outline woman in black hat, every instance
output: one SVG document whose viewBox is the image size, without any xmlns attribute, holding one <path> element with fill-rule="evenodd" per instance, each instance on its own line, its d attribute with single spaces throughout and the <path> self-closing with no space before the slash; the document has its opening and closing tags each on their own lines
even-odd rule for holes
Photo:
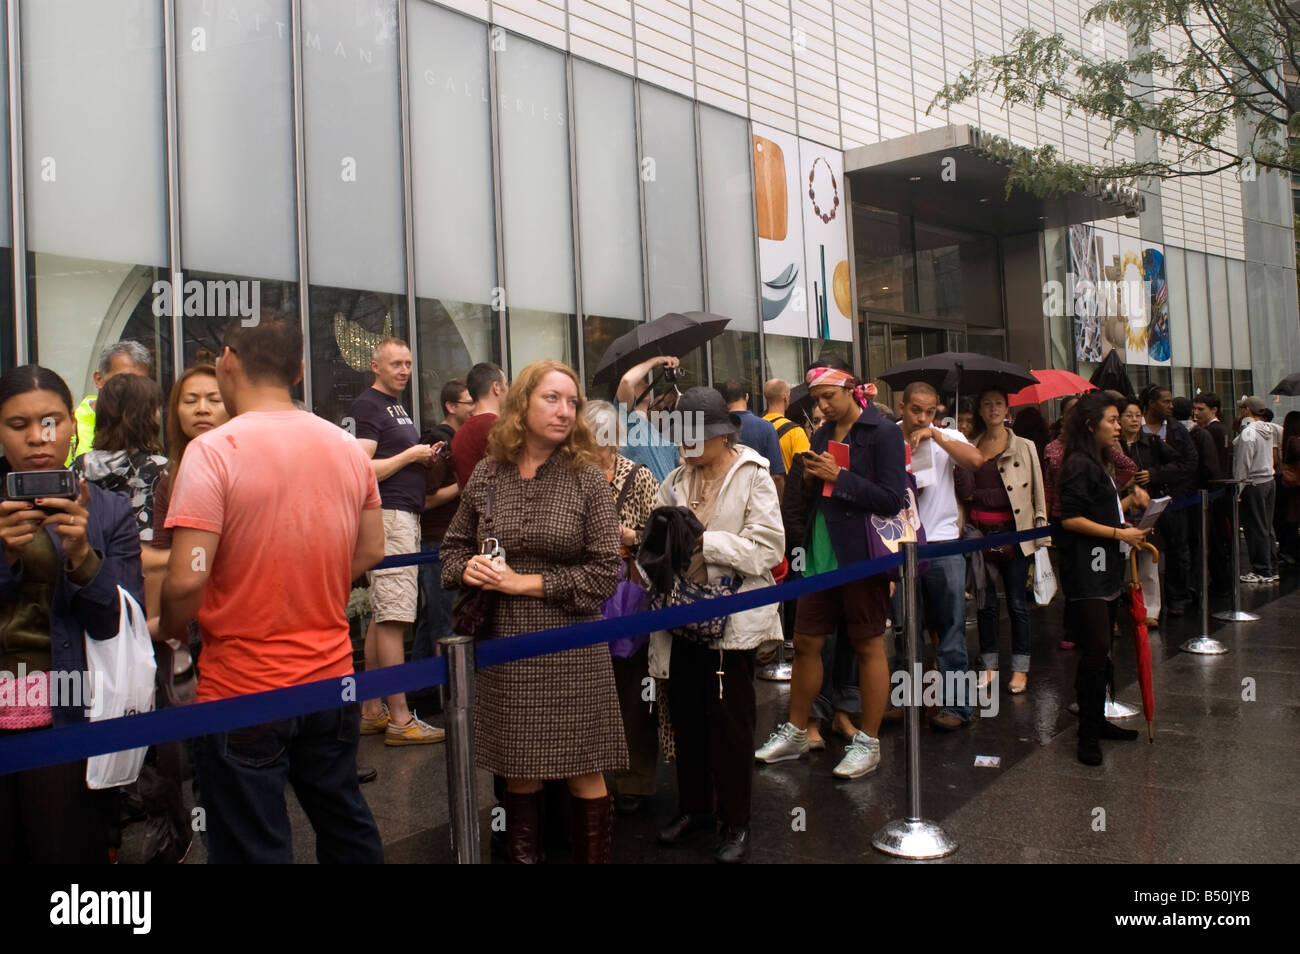
<svg viewBox="0 0 1300 954">
<path fill-rule="evenodd" d="M 756 721 L 754 681 L 756 647 L 779 632 L 778 604 L 772 603 L 730 615 L 721 638 L 707 646 L 663 632 L 654 633 L 650 646 L 650 673 L 657 678 L 668 678 L 668 702 L 675 738 L 679 799 L 679 814 L 658 836 L 661 843 L 678 844 L 696 832 L 722 827 L 714 859 L 728 864 L 743 861 L 750 854 L 750 808 L 753 773 L 752 745 Z M 669 474 L 660 489 L 657 506 L 687 506 L 705 528 L 687 574 L 696 584 L 719 584 L 742 592 L 774 584 L 772 571 L 783 559 L 785 541 L 779 502 L 766 459 L 737 441 L 740 420 L 728 411 L 721 395 L 712 388 L 693 387 L 684 394 L 675 409 L 683 421 L 681 447 L 684 463 Z"/>
</svg>

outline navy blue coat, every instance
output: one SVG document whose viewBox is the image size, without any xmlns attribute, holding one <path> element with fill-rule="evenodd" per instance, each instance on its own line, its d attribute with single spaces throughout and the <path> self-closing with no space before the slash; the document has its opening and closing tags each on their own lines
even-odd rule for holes
<svg viewBox="0 0 1300 954">
<path fill-rule="evenodd" d="M 74 583 L 62 572 L 56 585 L 51 612 L 51 671 L 80 673 L 86 670 L 85 638 L 108 639 L 118 634 L 120 609 L 117 588 L 120 584 L 144 607 L 141 553 L 137 521 L 127 498 L 89 483 L 90 498 L 87 532 L 89 544 L 99 555 L 101 562 L 96 574 L 85 586 Z M 0 602 L 15 599 L 23 573 L 22 560 L 11 567 L 6 559 L 0 556 Z M 61 706 L 53 708 L 53 725 L 59 727 L 87 721 L 85 713 L 88 703 L 82 706 Z M 43 528 L 53 538 L 62 571 L 68 561 L 60 538 L 51 528 Z"/>
<path fill-rule="evenodd" d="M 819 511 L 823 513 L 837 562 L 842 566 L 870 558 L 866 533 L 866 519 L 869 514 L 893 517 L 905 506 L 907 483 L 905 449 L 901 429 L 885 418 L 873 405 L 868 404 L 845 437 L 850 449 L 850 467 L 840 471 L 831 496 L 822 496 L 823 480 L 805 477 L 804 490 L 806 525 L 805 546 L 810 546 L 814 518 Z M 826 422 L 811 438 L 811 452 L 819 454 L 825 452 L 834 429 L 833 422 Z"/>
</svg>

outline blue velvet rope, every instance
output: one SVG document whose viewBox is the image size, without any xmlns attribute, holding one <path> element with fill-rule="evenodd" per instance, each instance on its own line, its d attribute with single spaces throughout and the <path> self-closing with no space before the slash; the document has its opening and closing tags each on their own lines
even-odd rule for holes
<svg viewBox="0 0 1300 954">
<path fill-rule="evenodd" d="M 337 707 L 346 703 L 446 684 L 446 658 L 436 657 L 370 671 L 226 699 L 66 727 L 18 733 L 0 739 L 0 775 L 81 759 L 94 755 L 221 732 Z M 896 555 L 855 563 L 829 572 L 743 592 L 619 618 L 575 624 L 476 644 L 476 666 L 481 668 L 607 642 L 615 638 L 672 629 L 825 590 L 901 567 L 903 555 Z M 970 552 L 1049 536 L 1059 528 L 1058 524 L 972 539 L 929 544 L 918 547 L 918 560 Z M 434 562 L 437 552 L 400 555 L 386 559 L 379 568 Z M 1198 494 L 1170 505 L 1169 511 L 1200 503 Z M 1227 491 L 1223 488 L 1210 495 L 1214 500 Z"/>
</svg>

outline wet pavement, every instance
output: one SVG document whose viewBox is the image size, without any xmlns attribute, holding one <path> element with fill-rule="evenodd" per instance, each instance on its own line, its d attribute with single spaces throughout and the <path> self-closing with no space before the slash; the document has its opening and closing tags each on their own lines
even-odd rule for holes
<svg viewBox="0 0 1300 954">
<path fill-rule="evenodd" d="M 960 845 L 955 854 L 935 862 L 1293 862 L 1300 858 L 1300 839 L 1294 821 L 1300 802 L 1300 573 L 1285 567 L 1281 586 L 1243 588 L 1243 607 L 1261 614 L 1260 622 L 1230 624 L 1211 620 L 1210 633 L 1231 650 L 1224 656 L 1191 656 L 1177 647 L 1200 630 L 1199 615 L 1173 618 L 1151 636 L 1156 703 L 1155 742 L 1103 742 L 1105 765 L 1094 769 L 1076 762 L 1072 685 L 1077 653 L 1060 650 L 1061 603 L 1032 608 L 1033 647 L 1028 692 L 1016 697 L 1002 689 L 997 713 L 952 734 L 921 727 L 923 815 L 942 826 Z M 874 775 L 848 782 L 833 779 L 830 772 L 842 755 L 844 742 L 827 731 L 828 749 L 801 760 L 755 769 L 752 862 L 896 862 L 869 846 L 874 831 L 907 813 L 902 724 L 882 728 L 882 765 Z M 359 761 L 379 769 L 378 781 L 362 786 L 382 834 L 388 862 L 450 861 L 444 746 L 390 748 L 375 736 L 361 739 Z M 640 815 L 616 818 L 612 859 L 617 863 L 710 863 L 712 839 L 670 849 L 655 843 L 656 828 L 675 813 L 673 767 L 660 764 L 658 793 Z M 757 746 L 786 715 L 788 684 L 759 681 Z M 1140 708 L 1131 639 L 1119 638 L 1115 648 L 1117 698 Z M 296 859 L 314 862 L 314 840 L 310 826 L 290 793 Z M 492 797 L 490 777 L 480 773 L 479 790 L 486 859 Z M 1000 757 L 998 768 L 975 768 L 979 754 Z M 122 861 L 130 861 L 137 825 L 125 838 Z M 1001 635 L 1004 664 L 1009 650 L 1009 628 L 1004 616 Z M 967 630 L 971 659 L 976 659 L 977 639 L 973 624 Z M 1141 715 L 1122 721 L 1129 727 L 1145 730 Z M 203 850 L 197 843 L 189 861 L 202 862 Z"/>
</svg>

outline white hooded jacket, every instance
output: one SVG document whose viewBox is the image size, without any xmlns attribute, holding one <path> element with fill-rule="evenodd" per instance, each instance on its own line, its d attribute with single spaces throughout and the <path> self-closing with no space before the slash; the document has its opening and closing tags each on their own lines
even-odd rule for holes
<svg viewBox="0 0 1300 954">
<path fill-rule="evenodd" d="M 702 537 L 702 551 L 711 583 L 726 577 L 741 577 L 740 593 L 774 584 L 772 572 L 781 562 L 786 547 L 779 500 L 770 473 L 769 461 L 745 445 L 736 445 L 739 456 L 723 479 L 714 511 Z M 778 604 L 772 603 L 730 615 L 723 636 L 712 647 L 721 650 L 749 650 L 765 641 L 781 637 Z M 689 469 L 681 465 L 668 474 L 660 488 L 655 506 L 686 506 Z M 668 678 L 672 638 L 665 630 L 652 634 L 649 650 L 649 672 L 657 678 Z"/>
</svg>

